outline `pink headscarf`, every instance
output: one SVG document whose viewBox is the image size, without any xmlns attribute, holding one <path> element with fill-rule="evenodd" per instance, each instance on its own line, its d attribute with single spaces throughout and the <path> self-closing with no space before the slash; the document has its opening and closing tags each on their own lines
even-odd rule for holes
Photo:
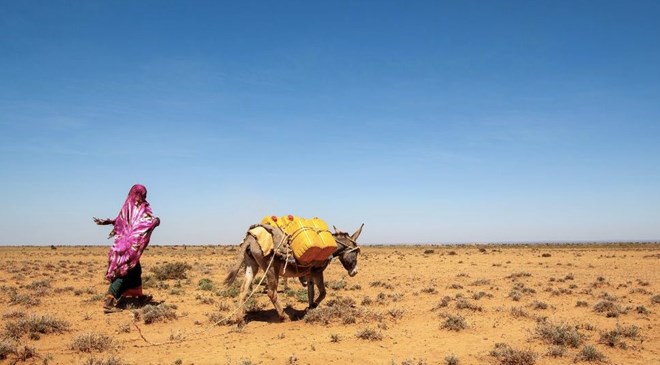
<svg viewBox="0 0 660 365">
<path fill-rule="evenodd" d="M 105 278 L 111 281 L 120 276 L 125 276 L 129 270 L 136 266 L 140 258 L 142 253 L 149 243 L 152 231 L 160 224 L 159 218 L 153 216 L 152 211 L 146 199 L 147 191 L 143 185 L 136 184 L 130 190 L 128 196 L 115 220 L 114 229 L 116 235 L 115 241 L 108 254 L 108 267 Z"/>
</svg>

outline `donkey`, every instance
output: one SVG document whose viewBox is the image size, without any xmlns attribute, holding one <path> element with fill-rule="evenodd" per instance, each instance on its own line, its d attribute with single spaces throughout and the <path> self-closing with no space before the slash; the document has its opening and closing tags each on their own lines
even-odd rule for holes
<svg viewBox="0 0 660 365">
<path fill-rule="evenodd" d="M 323 272 L 333 258 L 337 256 L 351 278 L 358 273 L 357 258 L 360 251 L 357 241 L 364 224 L 352 235 L 338 230 L 333 226 L 336 232 L 332 234 L 338 246 L 337 250 L 326 260 L 313 266 L 303 266 L 290 263 L 272 252 L 265 257 L 260 245 L 252 235 L 248 234 L 241 244 L 236 264 L 226 277 L 224 284 L 229 285 L 234 282 L 241 267 L 245 266 L 245 277 L 239 297 L 239 307 L 236 314 L 237 323 L 244 324 L 245 311 L 244 302 L 247 295 L 251 290 L 254 277 L 260 269 L 265 271 L 267 282 L 267 294 L 274 306 L 280 319 L 284 321 L 289 320 L 278 301 L 277 290 L 280 275 L 285 278 L 298 277 L 303 285 L 307 284 L 309 308 L 316 308 L 325 297 L 326 293 L 323 276 Z M 314 284 L 319 288 L 319 296 L 314 301 Z"/>
</svg>

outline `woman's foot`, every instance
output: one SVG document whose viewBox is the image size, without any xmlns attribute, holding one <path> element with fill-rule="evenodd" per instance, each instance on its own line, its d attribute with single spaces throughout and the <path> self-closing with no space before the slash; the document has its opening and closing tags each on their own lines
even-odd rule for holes
<svg viewBox="0 0 660 365">
<path fill-rule="evenodd" d="M 117 308 L 117 300 L 111 295 L 107 295 L 104 301 L 103 307 L 104 313 L 114 313 L 119 312 L 122 310 L 119 308 Z"/>
</svg>

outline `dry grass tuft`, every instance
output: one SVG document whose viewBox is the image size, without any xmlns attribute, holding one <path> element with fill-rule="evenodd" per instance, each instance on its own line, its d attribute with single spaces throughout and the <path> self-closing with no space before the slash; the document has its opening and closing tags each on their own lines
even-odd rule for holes
<svg viewBox="0 0 660 365">
<path fill-rule="evenodd" d="M 115 357 L 114 355 L 110 355 L 109 357 L 101 359 L 97 359 L 93 357 L 90 358 L 83 362 L 83 365 L 128 365 L 128 363 L 126 363 L 119 358 Z"/>
<path fill-rule="evenodd" d="M 113 342 L 112 338 L 106 335 L 102 334 L 94 333 L 90 332 L 81 334 L 75 337 L 69 347 L 71 349 L 75 351 L 90 353 L 95 351 L 100 352 L 106 351 L 113 347 Z"/>
<path fill-rule="evenodd" d="M 171 263 L 167 263 L 151 268 L 150 271 L 154 273 L 154 277 L 158 280 L 179 279 L 187 279 L 186 271 L 192 268 L 192 266 L 186 263 L 182 262 L 175 262 Z"/>
<path fill-rule="evenodd" d="M 1 340 L 0 341 L 0 360 L 4 360 L 5 359 L 11 354 L 15 353 L 16 351 L 16 345 L 14 342 L 7 339 L 3 339 Z"/>
<path fill-rule="evenodd" d="M 40 334 L 61 333 L 69 329 L 69 323 L 65 321 L 57 319 L 49 315 L 31 315 L 27 317 L 5 323 L 4 333 L 5 337 L 12 339 L 20 339 L 23 335 L 28 334 L 33 335 Z"/>
<path fill-rule="evenodd" d="M 565 346 L 557 345 L 552 345 L 548 350 L 546 354 L 548 356 L 556 358 L 565 356 L 567 352 L 567 350 Z"/>
<path fill-rule="evenodd" d="M 356 335 L 357 338 L 372 341 L 380 341 L 384 338 L 383 337 L 382 333 L 371 328 L 366 328 L 357 332 Z"/>
<path fill-rule="evenodd" d="M 18 362 L 24 362 L 30 359 L 37 357 L 38 355 L 36 348 L 25 345 L 21 346 L 21 347 L 14 351 L 15 358 L 13 362 L 12 363 L 14 364 Z"/>
<path fill-rule="evenodd" d="M 163 322 L 168 320 L 172 320 L 177 318 L 176 311 L 175 313 L 176 306 L 162 303 L 164 304 L 152 305 L 147 305 L 139 309 L 134 310 L 133 313 L 136 319 L 142 319 L 146 325 L 155 322 Z"/>
<path fill-rule="evenodd" d="M 595 347 L 592 345 L 586 345 L 576 356 L 575 361 L 600 362 L 605 361 L 606 357 Z"/>
<path fill-rule="evenodd" d="M 446 356 L 445 355 L 444 361 L 445 365 L 459 365 L 460 363 L 459 359 L 458 358 L 455 354 L 451 354 Z"/>
<path fill-rule="evenodd" d="M 355 307 L 355 302 L 352 298 L 339 297 L 326 301 L 326 306 L 309 310 L 304 317 L 306 323 L 315 323 L 328 324 L 334 320 L 342 319 L 342 323 L 346 324 L 355 323 L 357 318 L 362 317 L 362 311 Z"/>
<path fill-rule="evenodd" d="M 536 335 L 547 343 L 554 345 L 565 346 L 576 348 L 584 341 L 585 336 L 579 332 L 575 327 L 563 323 L 555 324 L 548 322 L 539 322 L 535 330 Z"/>
<path fill-rule="evenodd" d="M 500 365 L 534 365 L 537 357 L 536 353 L 529 350 L 518 350 L 514 349 L 508 345 L 503 343 L 496 343 L 494 349 L 490 351 L 490 355 L 497 358 Z"/>
<path fill-rule="evenodd" d="M 468 327 L 464 317 L 457 315 L 452 315 L 448 314 L 450 315 L 446 315 L 445 321 L 440 325 L 440 328 L 455 331 L 460 331 Z"/>
</svg>

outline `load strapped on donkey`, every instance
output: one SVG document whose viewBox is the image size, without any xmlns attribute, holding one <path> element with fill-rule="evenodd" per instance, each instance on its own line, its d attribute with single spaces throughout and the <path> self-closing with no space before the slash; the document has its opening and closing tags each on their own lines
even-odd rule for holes
<svg viewBox="0 0 660 365">
<path fill-rule="evenodd" d="M 337 248 L 336 242 L 326 223 L 322 219 L 315 217 L 310 219 L 290 215 L 281 217 L 273 216 L 265 216 L 260 223 L 250 227 L 248 234 L 254 237 L 260 245 L 265 256 L 274 251 L 275 255 L 285 259 L 287 263 L 300 266 L 314 266 L 324 264 L 333 254 Z"/>
</svg>

